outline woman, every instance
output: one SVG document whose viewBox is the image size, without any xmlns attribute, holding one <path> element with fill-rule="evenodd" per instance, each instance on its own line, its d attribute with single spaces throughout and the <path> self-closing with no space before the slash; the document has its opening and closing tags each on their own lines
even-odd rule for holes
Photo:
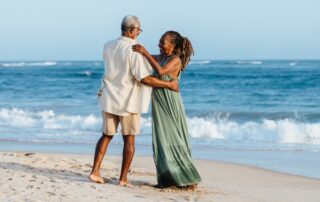
<svg viewBox="0 0 320 202">
<path fill-rule="evenodd" d="M 152 132 L 153 142 L 154 160 L 156 165 L 157 173 L 158 186 L 161 187 L 175 186 L 180 187 L 186 187 L 194 189 L 201 180 L 198 172 L 192 163 L 189 139 L 185 113 L 182 101 L 179 93 L 166 89 L 154 88 L 152 95 L 152 113 L 153 119 Z M 184 71 L 193 53 L 193 49 L 190 41 L 186 38 L 181 36 L 178 32 L 172 31 L 165 32 L 159 41 L 160 55 L 151 56 L 149 52 L 141 45 L 134 45 L 133 50 L 144 55 L 162 80 L 170 80 L 175 79 L 179 80 L 180 72 Z"/>
</svg>

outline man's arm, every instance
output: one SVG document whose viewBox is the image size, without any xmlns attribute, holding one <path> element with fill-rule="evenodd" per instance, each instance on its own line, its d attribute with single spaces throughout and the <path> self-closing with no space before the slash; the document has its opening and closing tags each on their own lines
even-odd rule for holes
<svg viewBox="0 0 320 202">
<path fill-rule="evenodd" d="M 163 88 L 167 88 L 173 91 L 179 92 L 179 88 L 178 84 L 176 80 L 167 81 L 161 80 L 155 77 L 151 76 L 147 76 L 141 80 L 141 83 L 148 85 L 152 87 Z"/>
</svg>

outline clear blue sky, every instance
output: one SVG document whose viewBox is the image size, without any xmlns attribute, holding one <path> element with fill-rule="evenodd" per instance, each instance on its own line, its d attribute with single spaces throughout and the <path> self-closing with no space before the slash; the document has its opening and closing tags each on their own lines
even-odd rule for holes
<svg viewBox="0 0 320 202">
<path fill-rule="evenodd" d="M 152 52 L 158 52 L 157 46 L 159 37 L 167 30 L 175 30 L 190 38 L 193 43 L 196 53 L 194 59 L 320 59 L 320 0 L 200 0 L 196 1 L 178 0 L 161 0 L 157 1 L 143 0 L 118 0 L 114 1 L 100 0 L 6 0 L 0 0 L 0 60 L 100 60 L 103 45 L 105 41 L 116 38 L 120 35 L 120 24 L 123 17 L 128 14 L 137 15 L 141 20 L 143 32 L 138 39 Z"/>
</svg>

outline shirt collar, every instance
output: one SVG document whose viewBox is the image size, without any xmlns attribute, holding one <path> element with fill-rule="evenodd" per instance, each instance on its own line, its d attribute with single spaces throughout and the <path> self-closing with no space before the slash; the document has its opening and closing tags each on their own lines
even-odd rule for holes
<svg viewBox="0 0 320 202">
<path fill-rule="evenodd" d="M 137 43 L 137 41 L 128 37 L 122 36 L 121 37 L 120 35 L 119 40 L 121 40 L 132 43 Z"/>
</svg>

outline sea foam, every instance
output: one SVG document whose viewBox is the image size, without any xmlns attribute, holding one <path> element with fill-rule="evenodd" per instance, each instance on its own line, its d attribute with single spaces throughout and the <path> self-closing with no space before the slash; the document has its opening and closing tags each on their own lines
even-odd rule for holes
<svg viewBox="0 0 320 202">
<path fill-rule="evenodd" d="M 222 140 L 251 141 L 277 143 L 292 143 L 315 144 L 320 144 L 320 123 L 313 123 L 303 122 L 289 118 L 285 118 L 276 120 L 264 119 L 261 121 L 248 121 L 241 123 L 227 119 L 196 117 L 187 117 L 190 136 L 193 138 L 208 138 L 213 140 L 218 139 Z M 68 139 L 68 131 L 72 131 L 76 130 L 78 134 L 85 134 L 89 131 L 100 134 L 102 121 L 100 116 L 91 114 L 85 116 L 75 115 L 57 114 L 51 110 L 32 112 L 16 108 L 9 109 L 1 108 L 0 111 L 0 127 L 22 128 L 20 129 L 32 128 L 42 130 L 59 130 L 62 134 L 56 137 L 63 139 Z M 150 135 L 151 131 L 152 121 L 151 117 L 145 117 L 141 119 L 141 130 L 143 134 Z"/>
<path fill-rule="evenodd" d="M 101 125 L 101 120 L 95 116 L 91 114 L 87 116 L 73 115 L 67 115 L 63 114 L 57 115 L 51 110 L 40 111 L 36 112 L 31 112 L 16 108 L 9 109 L 1 108 L 0 111 L 0 126 L 7 126 L 17 128 L 27 128 L 52 129 L 75 129 L 92 130 L 96 130 Z"/>
</svg>

